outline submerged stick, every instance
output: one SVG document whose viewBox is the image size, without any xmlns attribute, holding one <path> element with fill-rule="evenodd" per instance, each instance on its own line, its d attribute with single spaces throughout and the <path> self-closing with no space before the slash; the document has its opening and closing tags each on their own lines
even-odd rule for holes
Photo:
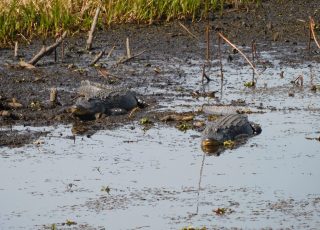
<svg viewBox="0 0 320 230">
<path fill-rule="evenodd" d="M 249 64 L 258 76 L 259 76 L 259 74 L 256 69 L 252 63 L 246 56 L 243 52 L 232 43 L 224 36 L 219 32 L 218 31 L 218 35 L 232 47 L 238 51 L 245 59 Z"/>
<path fill-rule="evenodd" d="M 186 26 L 179 22 L 178 22 L 181 27 L 190 35 L 194 38 L 199 41 L 199 38 L 194 35 Z"/>
<path fill-rule="evenodd" d="M 95 29 L 98 19 L 98 17 L 100 12 L 100 8 L 99 6 L 96 10 L 96 12 L 92 23 L 91 28 L 88 34 L 87 45 L 86 44 L 86 49 L 89 50 L 92 48 L 93 36 Z"/>
<path fill-rule="evenodd" d="M 66 36 L 67 34 L 66 30 L 59 39 L 57 39 L 55 43 L 50 46 L 47 47 L 43 46 L 39 53 L 34 56 L 28 63 L 29 64 L 34 65 L 43 57 L 52 53 L 61 43 Z"/>
<path fill-rule="evenodd" d="M 315 23 L 312 17 L 311 16 L 309 17 L 310 21 L 310 29 L 313 39 L 315 42 L 318 48 L 320 49 L 320 46 L 317 40 L 316 35 L 314 31 Z M 309 46 L 310 48 L 310 45 Z"/>
</svg>

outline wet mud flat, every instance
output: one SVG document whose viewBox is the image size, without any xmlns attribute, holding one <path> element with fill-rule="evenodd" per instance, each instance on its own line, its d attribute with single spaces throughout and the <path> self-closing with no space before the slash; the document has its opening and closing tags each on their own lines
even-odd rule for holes
<svg viewBox="0 0 320 230">
<path fill-rule="evenodd" d="M 206 74 L 213 80 L 203 85 L 201 78 L 206 46 L 204 34 L 206 23 L 185 24 L 200 40 L 193 39 L 178 23 L 159 25 L 135 25 L 115 27 L 106 32 L 97 32 L 94 50 L 90 53 L 85 51 L 85 36 L 81 35 L 65 40 L 65 55 L 62 62 L 59 48 L 57 63 L 52 55 L 41 60 L 35 69 L 28 70 L 17 67 L 17 60 L 12 60 L 12 49 L 2 49 L 0 64 L 0 110 L 10 112 L 5 116 L 0 116 L 1 161 L 0 166 L 1 183 L 0 190 L 0 226 L 5 229 L 178 229 L 190 226 L 212 229 L 248 228 L 253 229 L 272 228 L 316 229 L 320 221 L 319 166 L 320 160 L 319 92 L 320 72 L 319 56 L 316 45 L 312 42 L 311 51 L 307 49 L 308 33 L 303 26 L 296 22 L 297 17 L 306 20 L 310 14 L 316 18 L 317 1 L 310 1 L 314 9 L 302 0 L 297 15 L 291 14 L 295 8 L 289 3 L 279 5 L 285 20 L 282 24 L 275 16 L 270 19 L 274 29 L 269 28 L 268 21 L 254 21 L 245 9 L 211 21 L 213 31 L 220 22 L 223 32 L 250 57 L 251 40 L 256 38 L 259 61 L 255 64 L 260 74 L 255 88 L 243 86 L 252 79 L 252 71 L 242 57 L 225 44 L 222 48 L 224 78 L 221 84 L 216 38 L 212 38 L 212 63 L 206 69 Z M 262 125 L 262 133 L 235 149 L 227 149 L 219 156 L 202 153 L 200 145 L 200 131 L 211 115 L 201 112 L 203 105 L 245 107 L 250 120 Z M 142 96 L 149 106 L 134 113 L 119 116 L 103 117 L 97 120 L 83 122 L 71 115 L 65 110 L 75 102 L 79 85 L 82 80 L 130 88 Z M 20 53 L 25 60 L 29 60 L 41 47 L 41 40 L 20 48 Z M 129 36 L 132 53 L 146 52 L 124 64 L 117 64 L 120 57 L 125 55 L 125 41 Z M 87 66 L 102 48 L 110 49 L 115 45 L 115 50 L 109 58 L 103 57 L 96 67 Z M 60 105 L 52 107 L 47 106 L 51 87 L 57 88 Z M 164 116 L 179 113 L 193 118 L 187 121 L 167 121 Z M 272 1 L 260 9 L 254 9 L 257 15 L 270 9 Z M 13 100 L 22 105 L 15 108 L 8 106 Z M 303 79 L 303 84 L 296 80 L 300 75 Z M 235 19 L 242 23 L 234 24 Z M 252 33 L 244 33 L 246 29 Z"/>
</svg>

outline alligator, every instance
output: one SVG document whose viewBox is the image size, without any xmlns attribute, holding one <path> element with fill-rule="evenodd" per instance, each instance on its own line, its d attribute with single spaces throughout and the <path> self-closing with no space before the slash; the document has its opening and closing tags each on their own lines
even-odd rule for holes
<svg viewBox="0 0 320 230">
<path fill-rule="evenodd" d="M 119 115 L 124 114 L 133 109 L 137 107 L 145 107 L 146 103 L 138 99 L 135 92 L 125 88 L 113 87 L 104 86 L 97 83 L 92 83 L 89 81 L 82 81 L 77 93 L 81 96 L 77 100 L 74 106 L 71 107 L 71 112 L 74 116 L 78 117 L 83 120 L 89 120 L 97 118 L 97 115 Z"/>
<path fill-rule="evenodd" d="M 230 114 L 220 118 L 214 122 L 209 122 L 204 130 L 202 134 L 201 146 L 204 151 L 210 153 L 215 153 L 215 152 L 219 153 L 223 148 L 223 144 L 227 141 L 234 141 L 245 140 L 250 137 L 260 134 L 262 131 L 261 126 L 253 122 L 249 122 L 247 115 L 243 114 Z"/>
</svg>

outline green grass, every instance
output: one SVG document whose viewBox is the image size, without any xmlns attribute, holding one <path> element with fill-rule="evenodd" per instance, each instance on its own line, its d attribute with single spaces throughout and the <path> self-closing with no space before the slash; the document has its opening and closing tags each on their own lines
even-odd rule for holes
<svg viewBox="0 0 320 230">
<path fill-rule="evenodd" d="M 259 3 L 260 0 L 162 0 L 0 0 L 0 43 L 5 44 L 13 41 L 21 37 L 30 38 L 34 36 L 53 36 L 57 33 L 63 30 L 70 30 L 71 32 L 89 30 L 96 7 L 100 4 L 102 10 L 99 19 L 99 26 L 107 26 L 111 24 L 124 23 L 153 23 L 156 21 L 169 21 L 175 19 L 203 19 L 207 11 L 222 11 L 226 3 L 236 5 L 238 4 Z"/>
</svg>

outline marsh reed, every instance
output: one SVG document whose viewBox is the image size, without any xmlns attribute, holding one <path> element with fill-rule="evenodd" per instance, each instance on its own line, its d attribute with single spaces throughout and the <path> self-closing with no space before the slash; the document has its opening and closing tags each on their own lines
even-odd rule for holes
<svg viewBox="0 0 320 230">
<path fill-rule="evenodd" d="M 206 10 L 215 11 L 221 11 L 226 4 L 232 4 L 237 7 L 241 4 L 257 3 L 261 0 L 210 0 L 208 5 L 204 0 L 0 0 L 0 43 L 13 42 L 17 38 L 29 39 L 35 36 L 42 36 L 44 37 L 53 36 L 57 33 L 61 33 L 62 30 L 68 30 L 73 33 L 81 31 L 89 31 L 97 7 L 101 7 L 101 14 L 98 21 L 98 27 L 102 28 L 111 24 L 124 23 L 152 23 L 162 21 L 169 21 L 175 19 L 183 19 L 187 18 L 192 20 L 204 18 Z"/>
</svg>

